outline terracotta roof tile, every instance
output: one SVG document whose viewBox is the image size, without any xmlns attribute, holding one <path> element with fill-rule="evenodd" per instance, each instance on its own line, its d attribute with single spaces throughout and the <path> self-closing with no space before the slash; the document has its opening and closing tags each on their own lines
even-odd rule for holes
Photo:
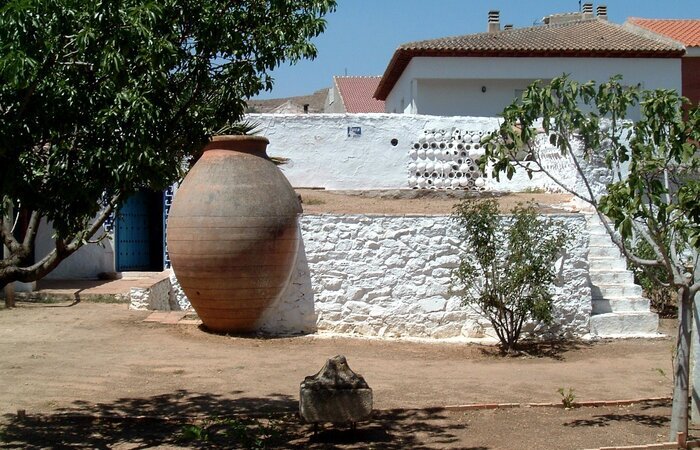
<svg viewBox="0 0 700 450">
<path fill-rule="evenodd" d="M 700 46 L 700 19 L 657 19 L 629 18 L 627 22 L 639 27 L 644 28 L 653 32 L 670 38 L 682 43 L 686 46 Z"/>
<path fill-rule="evenodd" d="M 681 57 L 685 50 L 679 45 L 644 36 L 621 26 L 601 19 L 587 19 L 556 24 L 504 30 L 493 33 L 482 33 L 407 43 L 400 46 L 394 54 L 374 95 L 378 99 L 385 99 L 412 58 L 418 56 L 450 56 L 455 57 L 468 56 L 533 57 L 654 57 L 658 58 Z"/>
<path fill-rule="evenodd" d="M 373 95 L 381 79 L 381 76 L 371 76 L 367 77 L 353 76 L 335 76 L 334 80 L 337 87 L 346 110 L 349 113 L 381 113 L 385 112 L 384 105 L 385 101 L 373 99 Z"/>
</svg>

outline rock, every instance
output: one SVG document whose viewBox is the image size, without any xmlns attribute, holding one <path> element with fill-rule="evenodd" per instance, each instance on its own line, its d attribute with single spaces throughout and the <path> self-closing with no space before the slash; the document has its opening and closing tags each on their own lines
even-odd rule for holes
<svg viewBox="0 0 700 450">
<path fill-rule="evenodd" d="M 322 369 L 315 375 L 306 377 L 300 386 L 300 415 L 306 422 L 315 423 L 329 422 L 334 423 L 354 423 L 366 419 L 372 412 L 372 390 L 361 375 L 356 374 L 350 369 L 344 356 L 338 355 L 328 360 Z"/>
</svg>

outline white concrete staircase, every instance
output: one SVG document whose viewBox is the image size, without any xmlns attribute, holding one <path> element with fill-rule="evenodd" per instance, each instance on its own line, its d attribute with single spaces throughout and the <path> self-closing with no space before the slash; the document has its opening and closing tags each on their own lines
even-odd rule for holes
<svg viewBox="0 0 700 450">
<path fill-rule="evenodd" d="M 592 299 L 592 314 L 590 320 L 591 335 L 597 337 L 650 337 L 658 335 L 658 315 L 650 311 L 650 301 L 643 297 L 641 287 L 635 284 L 632 272 L 627 269 L 626 261 L 610 238 L 596 214 L 586 214 L 587 224 L 590 238 L 588 258 Z"/>
</svg>

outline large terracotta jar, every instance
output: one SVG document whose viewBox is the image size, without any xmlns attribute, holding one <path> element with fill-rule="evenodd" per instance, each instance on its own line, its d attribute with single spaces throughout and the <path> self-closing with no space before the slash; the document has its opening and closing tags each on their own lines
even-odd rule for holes
<svg viewBox="0 0 700 450">
<path fill-rule="evenodd" d="M 297 196 L 287 180 L 266 154 L 267 139 L 259 136 L 216 136 L 205 148 L 202 156 L 187 175 L 175 196 L 168 219 L 167 244 L 173 269 L 181 286 L 206 328 L 214 332 L 229 333 L 242 333 L 254 331 L 263 312 L 276 301 L 287 283 L 294 263 L 298 246 L 298 215 L 301 209 Z"/>
</svg>

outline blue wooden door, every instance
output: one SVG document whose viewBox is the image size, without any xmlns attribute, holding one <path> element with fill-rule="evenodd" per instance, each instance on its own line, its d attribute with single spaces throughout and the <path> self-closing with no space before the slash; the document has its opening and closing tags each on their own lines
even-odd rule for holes
<svg viewBox="0 0 700 450">
<path fill-rule="evenodd" d="M 116 271 L 158 271 L 163 270 L 163 251 L 162 247 L 163 237 L 162 219 L 163 215 L 162 200 L 162 193 L 142 192 L 135 194 L 127 199 L 121 206 L 117 215 L 115 230 Z"/>
</svg>

